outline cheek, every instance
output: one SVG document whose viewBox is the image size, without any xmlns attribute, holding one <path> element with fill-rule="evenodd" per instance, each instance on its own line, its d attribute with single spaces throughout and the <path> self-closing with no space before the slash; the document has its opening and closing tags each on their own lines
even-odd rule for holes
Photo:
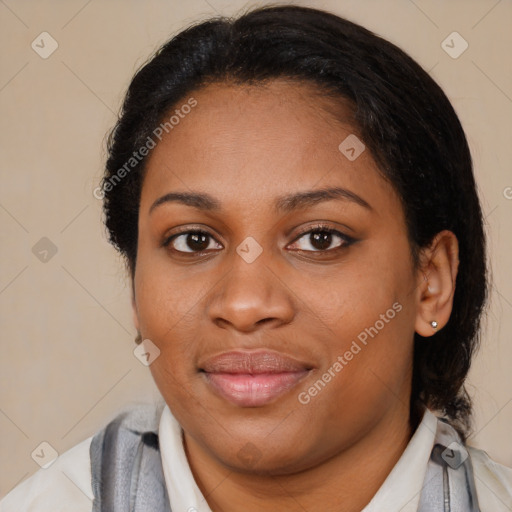
<svg viewBox="0 0 512 512">
<path fill-rule="evenodd" d="M 414 286 L 414 278 L 407 239 L 402 237 L 392 242 L 366 240 L 358 247 L 354 247 L 341 264 L 332 267 L 307 271 L 298 277 L 296 269 L 287 275 L 287 285 L 304 305 L 301 309 L 318 327 L 327 326 L 333 335 L 332 342 L 344 342 L 355 337 L 378 322 L 378 331 L 382 330 L 383 320 L 388 331 L 388 324 L 398 324 L 397 319 L 412 325 L 412 318 L 403 314 L 402 311 L 412 309 L 415 296 L 411 291 Z M 344 348 L 338 344 L 337 349 Z M 402 310 L 399 314 L 396 309 Z"/>
<path fill-rule="evenodd" d="M 137 310 L 142 332 L 147 337 L 163 341 L 172 337 L 175 332 L 190 324 L 197 313 L 197 306 L 208 287 L 208 283 L 204 280 L 193 278 L 193 272 L 188 268 L 183 270 L 170 266 L 163 250 L 147 248 L 142 240 L 139 249 L 135 277 L 135 283 Z"/>
<path fill-rule="evenodd" d="M 199 328 L 198 319 L 201 300 L 210 285 L 204 280 L 183 277 L 188 274 L 172 268 L 160 255 L 149 257 L 150 252 L 145 252 L 143 248 L 139 253 L 135 277 L 136 302 L 140 329 L 143 337 L 151 340 L 160 349 L 160 355 L 150 366 L 155 382 L 166 398 L 183 394 L 185 383 L 195 376 L 195 356 L 199 340 Z M 188 398 L 185 392 L 184 398 L 185 402 Z"/>
<path fill-rule="evenodd" d="M 309 309 L 315 312 L 317 327 L 328 326 L 329 337 L 323 340 L 325 354 L 324 365 L 316 378 L 329 381 L 325 388 L 319 382 L 315 408 L 333 411 L 332 421 L 340 421 L 340 416 L 346 417 L 349 412 L 354 421 L 367 417 L 371 411 L 382 411 L 406 392 L 411 374 L 415 311 L 414 302 L 415 296 L 411 291 L 414 287 L 412 267 L 407 240 L 395 241 L 394 246 L 381 244 L 361 250 L 360 257 L 349 260 L 323 282 L 305 280 L 299 293 L 308 298 Z M 339 408 L 332 409 L 332 400 L 343 405 Z M 306 388 L 306 392 L 316 393 L 314 389 Z"/>
<path fill-rule="evenodd" d="M 408 410 L 413 351 L 412 339 L 414 331 L 409 326 L 411 322 L 411 312 L 405 308 L 397 312 L 392 307 L 383 309 L 387 323 L 378 316 L 381 309 L 368 307 L 364 315 L 360 311 L 356 319 L 340 323 L 332 328 L 338 335 L 326 349 L 329 355 L 326 359 L 327 363 L 307 385 L 298 391 L 305 393 L 300 396 L 302 406 L 308 415 L 319 419 L 323 435 L 327 439 L 340 439 L 349 444 L 377 423 L 391 410 Z"/>
</svg>

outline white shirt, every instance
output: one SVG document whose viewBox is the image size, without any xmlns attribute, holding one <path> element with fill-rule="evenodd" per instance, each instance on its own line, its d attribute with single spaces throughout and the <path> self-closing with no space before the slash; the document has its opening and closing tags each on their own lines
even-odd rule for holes
<svg viewBox="0 0 512 512">
<path fill-rule="evenodd" d="M 93 499 L 89 450 L 92 436 L 59 456 L 50 467 L 38 471 L 11 491 L 0 503 L 0 512 L 91 512 Z M 361 512 L 416 512 L 429 458 L 433 445 L 438 419 L 432 412 L 426 409 L 422 420 L 397 463 L 371 501 Z M 166 405 L 163 410 L 159 428 L 159 439 L 165 479 L 173 512 L 212 512 L 194 480 L 183 446 L 182 429 Z M 484 451 L 468 447 L 472 461 L 479 504 L 482 512 L 512 512 L 512 470 L 491 460 Z"/>
</svg>

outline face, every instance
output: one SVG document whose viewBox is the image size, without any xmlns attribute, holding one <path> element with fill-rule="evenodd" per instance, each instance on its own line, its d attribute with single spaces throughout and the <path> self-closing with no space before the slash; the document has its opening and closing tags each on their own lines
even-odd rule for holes
<svg viewBox="0 0 512 512">
<path fill-rule="evenodd" d="M 329 112 L 335 110 L 306 85 L 277 80 L 265 86 L 210 85 L 192 94 L 198 104 L 163 138 L 149 156 L 141 195 L 137 260 L 134 281 L 135 322 L 142 335 L 156 345 L 161 353 L 149 368 L 170 409 L 184 429 L 187 442 L 222 465 L 235 470 L 283 474 L 311 467 L 349 448 L 383 424 L 409 415 L 417 276 L 413 266 L 401 202 L 389 183 L 382 178 L 368 149 L 362 151 L 347 109 L 343 120 L 337 123 Z"/>
</svg>

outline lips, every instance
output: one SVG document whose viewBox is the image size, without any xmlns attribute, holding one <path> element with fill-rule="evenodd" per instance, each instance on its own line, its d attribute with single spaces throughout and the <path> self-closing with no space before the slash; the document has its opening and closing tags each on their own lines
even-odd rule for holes
<svg viewBox="0 0 512 512">
<path fill-rule="evenodd" d="M 207 384 L 214 392 L 235 405 L 243 407 L 259 407 L 272 402 L 295 386 L 308 375 L 313 366 L 275 351 L 260 350 L 258 351 L 233 351 L 221 354 L 209 359 L 199 367 Z"/>
</svg>

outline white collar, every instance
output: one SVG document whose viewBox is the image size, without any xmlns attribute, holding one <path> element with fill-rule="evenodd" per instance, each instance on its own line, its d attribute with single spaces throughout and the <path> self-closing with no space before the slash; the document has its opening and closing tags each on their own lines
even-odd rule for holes
<svg viewBox="0 0 512 512">
<path fill-rule="evenodd" d="M 178 512 L 211 512 L 207 502 L 197 485 L 191 471 L 184 449 L 181 426 L 172 414 L 167 404 L 166 404 L 163 410 L 159 428 L 159 442 L 163 466 L 164 476 L 168 491 L 171 510 L 175 510 Z"/>
<path fill-rule="evenodd" d="M 402 455 L 370 502 L 361 512 L 379 512 L 383 510 L 399 510 L 403 512 L 411 512 L 417 510 L 428 461 L 433 445 L 438 419 L 431 411 L 425 409 L 423 417 Z M 194 479 L 184 450 L 181 427 L 170 411 L 169 407 L 165 405 L 160 422 L 159 431 L 160 448 L 163 464 L 164 475 L 169 495 L 171 509 L 181 512 L 212 512 Z"/>
<path fill-rule="evenodd" d="M 416 512 L 417 510 L 429 459 L 432 450 L 437 427 L 438 419 L 430 410 L 426 408 L 422 419 L 401 456 L 379 489 L 370 502 L 361 512 L 379 512 L 383 510 L 388 510 L 404 512 Z"/>
</svg>

